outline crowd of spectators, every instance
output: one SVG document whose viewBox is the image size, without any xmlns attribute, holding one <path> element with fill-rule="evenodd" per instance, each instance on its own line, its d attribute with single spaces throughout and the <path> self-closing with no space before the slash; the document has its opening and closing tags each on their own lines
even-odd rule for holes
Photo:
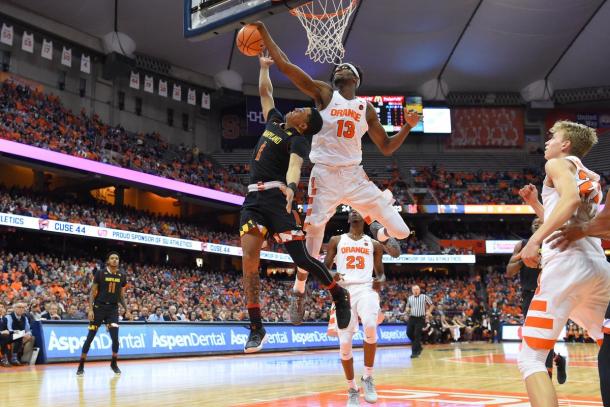
<svg viewBox="0 0 610 407">
<path fill-rule="evenodd" d="M 237 175 L 214 163 L 196 148 L 170 144 L 157 133 L 137 134 L 129 132 L 120 126 L 113 127 L 103 123 L 97 114 L 90 116 L 83 111 L 77 114 L 64 107 L 58 97 L 41 93 L 26 86 L 16 84 L 9 80 L 4 82 L 0 88 L 0 138 L 6 139 L 79 157 L 106 163 L 188 183 L 243 195 L 245 190 Z"/>
<path fill-rule="evenodd" d="M 185 222 L 176 217 L 167 215 L 162 216 L 144 211 L 139 211 L 126 206 L 119 208 L 101 201 L 92 199 L 89 203 L 82 203 L 67 195 L 60 198 L 47 194 L 36 193 L 29 189 L 7 188 L 0 184 L 0 212 L 87 225 L 117 229 L 164 236 L 230 245 L 239 245 L 239 238 L 238 234 L 225 231 L 210 230 L 192 222 Z"/>
<path fill-rule="evenodd" d="M 211 229 L 192 222 L 182 221 L 176 217 L 167 215 L 162 216 L 124 206 L 120 208 L 98 200 L 92 200 L 88 203 L 79 202 L 76 198 L 65 195 L 61 197 L 57 197 L 47 194 L 36 193 L 29 189 L 9 188 L 0 185 L 0 212 L 68 222 L 137 232 L 214 243 L 236 246 L 240 245 L 239 234 L 235 231 L 226 230 L 222 231 Z M 407 239 L 400 242 L 403 253 L 412 254 L 422 254 L 429 253 L 428 247 L 413 234 Z M 283 253 L 283 247 L 270 238 L 266 249 Z"/>
<path fill-rule="evenodd" d="M 124 263 L 120 267 L 127 276 L 126 299 L 133 319 L 148 319 L 151 315 L 160 313 L 164 320 L 213 321 L 242 320 L 246 317 L 241 284 L 241 273 L 234 270 L 215 272 L 201 268 L 175 268 L 166 266 Z M 61 258 L 48 254 L 4 252 L 0 253 L 0 303 L 9 305 L 18 300 L 28 303 L 35 318 L 62 319 L 75 317 L 84 318 L 91 280 L 94 272 L 104 266 L 99 259 L 73 258 Z M 390 275 L 381 294 L 383 311 L 388 322 L 403 321 L 406 301 L 412 285 L 417 284 L 430 296 L 443 314 L 448 316 L 463 315 L 467 317 L 482 312 L 495 302 L 499 304 L 508 321 L 519 321 L 521 312 L 518 303 L 518 285 L 509 283 L 500 271 L 489 270 L 483 280 L 478 277 L 446 277 L 433 274 L 401 275 Z M 272 276 L 263 278 L 261 288 L 263 317 L 264 321 L 288 321 L 288 300 L 286 295 L 293 281 Z M 331 300 L 327 293 L 317 285 L 315 281 L 310 282 L 311 293 L 307 301 L 307 321 L 327 321 Z"/>
<path fill-rule="evenodd" d="M 433 166 L 416 169 L 413 173 L 414 187 L 429 188 L 433 193 L 440 204 L 523 204 L 518 194 L 520 188 L 529 183 L 540 186 L 543 179 L 541 170 L 525 169 L 521 171 L 448 171 L 440 167 Z"/>
</svg>

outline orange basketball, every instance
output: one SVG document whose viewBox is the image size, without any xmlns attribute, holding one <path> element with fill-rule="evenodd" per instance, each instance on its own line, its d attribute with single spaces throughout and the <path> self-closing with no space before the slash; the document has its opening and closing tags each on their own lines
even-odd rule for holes
<svg viewBox="0 0 610 407">
<path fill-rule="evenodd" d="M 264 44 L 261 36 L 256 27 L 256 26 L 250 24 L 245 26 L 239 31 L 236 39 L 237 47 L 244 55 L 249 56 L 255 56 L 260 54 L 264 48 Z"/>
</svg>

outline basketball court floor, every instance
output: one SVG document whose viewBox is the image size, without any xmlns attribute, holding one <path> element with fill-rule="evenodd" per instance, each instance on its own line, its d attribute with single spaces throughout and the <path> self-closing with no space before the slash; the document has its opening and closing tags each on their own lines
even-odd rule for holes
<svg viewBox="0 0 610 407">
<path fill-rule="evenodd" d="M 190 358 L 126 361 L 120 363 L 123 374 L 116 377 L 109 368 L 108 362 L 92 362 L 87 365 L 84 378 L 76 378 L 76 364 L 56 364 L 0 370 L 1 385 L 0 406 L 253 406 L 258 407 L 344 406 L 346 402 L 346 388 L 337 351 L 298 352 Z M 502 406 L 521 407 L 530 406 L 516 364 L 520 343 L 487 344 L 483 343 L 427 346 L 419 359 L 410 359 L 411 347 L 392 347 L 380 348 L 377 356 L 375 376 L 379 397 L 378 406 Z M 601 406 L 596 358 L 598 347 L 593 344 L 558 344 L 556 350 L 568 357 L 568 383 L 557 386 L 561 406 Z M 355 353 L 356 376 L 362 373 L 362 353 L 359 348 Z M 369 405 L 361 398 L 361 406 Z"/>
</svg>

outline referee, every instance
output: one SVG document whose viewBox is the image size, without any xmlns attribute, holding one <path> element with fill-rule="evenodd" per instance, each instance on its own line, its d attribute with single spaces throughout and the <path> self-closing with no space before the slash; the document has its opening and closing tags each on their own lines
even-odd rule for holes
<svg viewBox="0 0 610 407">
<path fill-rule="evenodd" d="M 409 296 L 407 304 L 407 311 L 410 315 L 407 324 L 407 335 L 412 343 L 412 351 L 411 358 L 415 358 L 419 357 L 422 351 L 421 339 L 422 337 L 422 330 L 425 323 L 426 306 L 430 306 L 430 311 L 432 311 L 433 307 L 431 299 L 425 294 L 421 294 L 421 290 L 418 285 L 414 285 L 412 288 L 413 295 Z"/>
</svg>

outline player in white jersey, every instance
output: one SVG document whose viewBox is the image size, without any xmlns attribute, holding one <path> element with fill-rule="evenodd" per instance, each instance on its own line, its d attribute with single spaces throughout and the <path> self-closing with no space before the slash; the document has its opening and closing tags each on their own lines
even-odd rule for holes
<svg viewBox="0 0 610 407">
<path fill-rule="evenodd" d="M 610 240 L 610 194 L 607 194 L 604 209 L 590 222 L 578 225 L 572 225 L 552 235 L 547 241 L 552 242 L 551 247 L 564 251 L 573 242 L 588 236 L 592 236 L 608 240 Z M 610 406 L 610 303 L 607 309 L 602 328 L 604 334 L 604 338 L 598 354 L 598 367 L 602 399 L 604 406 Z"/>
<path fill-rule="evenodd" d="M 373 369 L 377 343 L 377 329 L 380 313 L 380 301 L 378 291 L 385 280 L 382 258 L 384 250 L 381 244 L 364 234 L 364 220 L 358 212 L 352 210 L 347 217 L 350 227 L 348 233 L 332 237 L 329 242 L 324 264 L 330 269 L 334 261 L 337 266 L 337 273 L 341 278 L 339 284 L 347 289 L 350 293 L 350 298 L 352 314 L 350 324 L 347 328 L 338 330 L 341 361 L 348 384 L 348 406 L 359 406 L 359 389 L 355 382 L 352 349 L 352 340 L 354 333 L 358 332 L 358 318 L 362 323 L 364 334 L 364 373 L 361 379 L 365 400 L 370 403 L 376 403 L 377 395 L 373 380 Z"/>
<path fill-rule="evenodd" d="M 400 253 L 399 245 L 390 238 L 403 239 L 408 237 L 410 230 L 400 215 L 393 207 L 394 199 L 390 190 L 381 191 L 367 176 L 361 165 L 362 155 L 361 140 L 365 132 L 384 155 L 390 155 L 402 145 L 410 131 L 421 120 L 418 113 L 405 111 L 405 123 L 398 133 L 391 137 L 383 129 L 373 105 L 357 97 L 356 92 L 362 81 L 362 72 L 352 64 L 342 63 L 334 69 L 331 79 L 332 85 L 325 82 L 314 80 L 300 68 L 292 63 L 271 37 L 263 23 L 257 21 L 257 26 L 265 45 L 279 70 L 287 76 L 296 87 L 313 99 L 323 118 L 323 129 L 313 137 L 310 159 L 314 165 L 310 177 L 308 192 L 309 198 L 304 228 L 306 232 L 306 245 L 310 255 L 319 256 L 326 224 L 333 215 L 338 205 L 345 204 L 355 208 L 371 226 L 371 233 L 374 238 L 386 245 L 386 251 L 396 258 Z M 293 290 L 297 300 L 291 303 L 291 319 L 294 324 L 300 323 L 304 312 L 304 295 L 307 273 L 299 269 Z"/>
<path fill-rule="evenodd" d="M 546 175 L 542 192 L 543 203 L 533 203 L 544 217 L 544 222 L 532 236 L 519 255 L 527 267 L 537 267 L 541 260 L 543 266 L 538 286 L 527 314 L 523 329 L 523 346 L 517 363 L 524 378 L 532 406 L 558 406 L 557 396 L 544 364 L 548 351 L 552 349 L 559 334 L 569 318 L 588 330 L 589 335 L 601 343 L 604 315 L 610 296 L 610 265 L 606 260 L 599 238 L 587 237 L 574 242 L 563 251 L 544 240 L 562 227 L 583 224 L 592 220 L 598 211 L 602 196 L 598 175 L 584 167 L 581 160 L 597 142 L 595 130 L 581 124 L 560 120 L 551 129 L 552 137 L 546 142 L 545 155 L 546 160 L 545 169 Z"/>
</svg>

